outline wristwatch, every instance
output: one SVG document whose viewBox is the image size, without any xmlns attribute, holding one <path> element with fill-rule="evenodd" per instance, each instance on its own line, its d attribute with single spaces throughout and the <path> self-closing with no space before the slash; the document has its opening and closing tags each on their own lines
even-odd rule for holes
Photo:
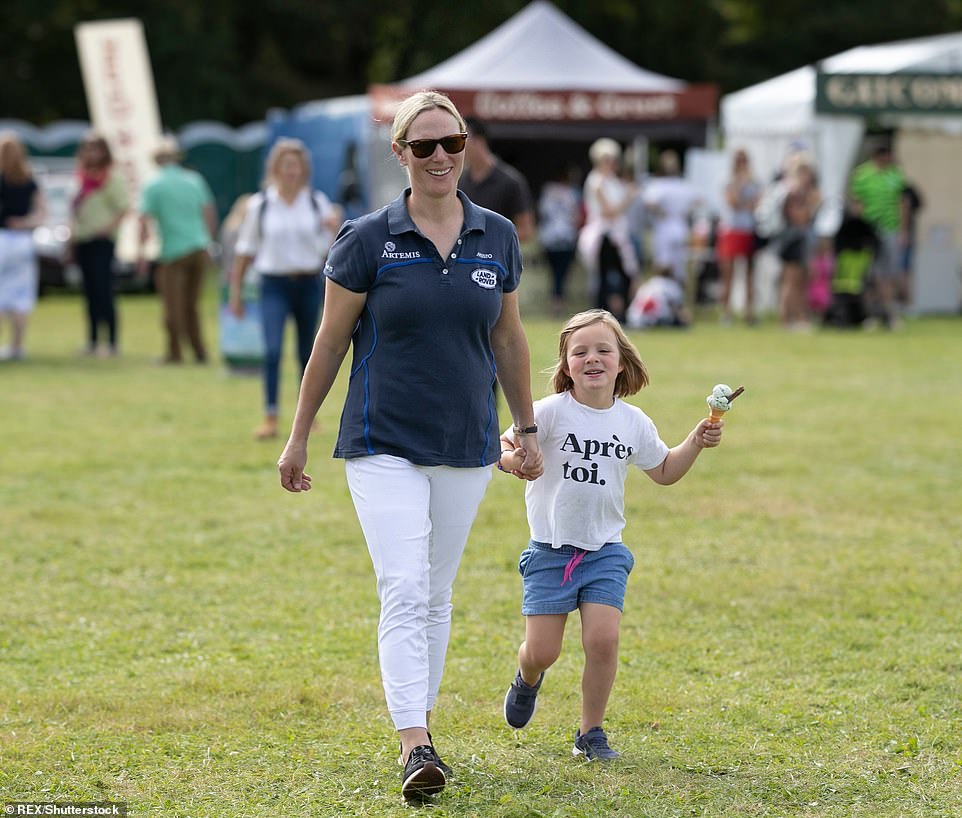
<svg viewBox="0 0 962 818">
<path fill-rule="evenodd" d="M 513 431 L 515 435 L 530 435 L 538 433 L 538 428 L 537 424 L 533 424 L 525 427 L 513 426 Z"/>
</svg>

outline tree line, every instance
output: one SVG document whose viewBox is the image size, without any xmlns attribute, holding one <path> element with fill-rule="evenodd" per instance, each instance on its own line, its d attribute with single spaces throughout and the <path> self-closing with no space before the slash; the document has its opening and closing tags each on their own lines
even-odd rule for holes
<svg viewBox="0 0 962 818">
<path fill-rule="evenodd" d="M 247 0 L 138 0 L 6 0 L 0 35 L 0 118 L 15 118 L 41 125 L 60 119 L 88 119 L 73 31 L 76 22 L 136 16 L 144 25 L 164 128 L 176 129 L 191 121 L 211 118 L 234 126 L 262 119 L 269 108 L 288 108 L 306 101 L 365 92 L 368 84 L 394 82 L 429 68 L 475 42 L 526 5 L 527 0 L 490 0 L 471 4 L 433 0 L 274 0 L 269 4 Z M 815 4 L 805 0 L 556 0 L 555 5 L 595 36 L 639 66 L 691 82 L 714 82 L 724 94 L 856 46 L 956 31 L 962 28 L 962 0 L 922 0 L 881 8 L 876 0 L 848 0 L 844 3 Z"/>
</svg>

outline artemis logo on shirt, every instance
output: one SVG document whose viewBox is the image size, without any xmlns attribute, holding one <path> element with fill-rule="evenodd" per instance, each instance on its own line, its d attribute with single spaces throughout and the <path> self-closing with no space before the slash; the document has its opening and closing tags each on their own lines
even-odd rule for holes
<svg viewBox="0 0 962 818">
<path fill-rule="evenodd" d="M 633 448 L 620 442 L 617 436 L 613 435 L 611 441 L 603 441 L 587 438 L 579 441 L 573 433 L 569 433 L 566 437 L 560 451 L 571 452 L 578 455 L 582 461 L 594 461 L 595 457 L 604 458 L 612 458 L 623 460 L 631 456 Z M 599 477 L 599 467 L 597 462 L 591 462 L 589 466 L 572 466 L 570 462 L 565 462 L 562 467 L 563 473 L 563 478 L 581 483 L 591 483 L 599 485 L 605 485 L 606 481 Z"/>
<path fill-rule="evenodd" d="M 395 243 L 392 241 L 385 242 L 382 258 L 396 260 L 420 258 L 421 256 L 420 251 L 397 252 Z"/>
</svg>

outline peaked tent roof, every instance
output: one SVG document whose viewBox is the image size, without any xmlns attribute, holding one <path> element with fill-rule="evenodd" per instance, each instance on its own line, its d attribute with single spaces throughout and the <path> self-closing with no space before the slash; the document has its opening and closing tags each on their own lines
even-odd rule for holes
<svg viewBox="0 0 962 818">
<path fill-rule="evenodd" d="M 805 66 L 725 96 L 721 102 L 722 129 L 731 135 L 752 130 L 782 133 L 803 131 L 812 128 L 816 90 L 816 66 Z M 834 73 L 871 73 L 888 74 L 902 72 L 962 73 L 962 32 L 957 32 L 875 45 L 855 47 L 823 60 L 819 66 L 822 71 Z"/>
<path fill-rule="evenodd" d="M 684 81 L 640 68 L 596 38 L 546 0 L 535 0 L 514 16 L 466 49 L 426 71 L 396 83 L 407 88 L 439 87 L 483 89 L 572 90 L 642 92 L 682 91 L 687 85 Z"/>
<path fill-rule="evenodd" d="M 580 130 L 586 139 L 598 131 L 599 122 L 609 131 L 630 138 L 642 132 L 703 143 L 709 121 L 716 117 L 718 92 L 714 84 L 693 84 L 640 68 L 594 37 L 546 0 L 533 0 L 529 5 L 475 43 L 431 69 L 390 85 L 372 85 L 369 90 L 376 120 L 389 121 L 401 100 L 416 89 L 432 88 L 447 93 L 465 116 L 475 116 L 495 125 L 495 131 L 560 138 Z"/>
</svg>

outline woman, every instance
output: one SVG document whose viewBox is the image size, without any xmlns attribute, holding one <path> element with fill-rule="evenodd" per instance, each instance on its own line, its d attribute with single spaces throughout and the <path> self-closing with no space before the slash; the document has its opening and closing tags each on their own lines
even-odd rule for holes
<svg viewBox="0 0 962 818">
<path fill-rule="evenodd" d="M 652 248 L 655 267 L 659 270 L 667 268 L 678 282 L 685 288 L 688 278 L 689 232 L 689 222 L 694 211 L 701 203 L 696 190 L 681 174 L 680 158 L 674 150 L 664 150 L 658 158 L 658 175 L 648 183 L 644 195 L 646 207 L 653 218 L 652 235 Z"/>
<path fill-rule="evenodd" d="M 264 378 L 264 423 L 254 432 L 259 440 L 277 436 L 278 393 L 285 324 L 292 315 L 296 324 L 298 356 L 302 372 L 309 359 L 323 300 L 321 271 L 331 239 L 341 220 L 341 213 L 324 194 L 311 188 L 311 160 L 306 147 L 299 139 L 279 139 L 268 155 L 264 191 L 252 196 L 248 203 L 235 248 L 235 258 L 230 277 L 229 309 L 238 317 L 243 317 L 242 283 L 251 262 L 260 279 L 260 305 L 265 345 Z"/>
<path fill-rule="evenodd" d="M 579 253 L 589 273 L 589 280 L 597 286 L 596 307 L 608 310 L 624 321 L 631 279 L 638 274 L 638 259 L 631 241 L 627 213 L 636 195 L 635 187 L 623 181 L 618 172 L 621 155 L 621 146 L 610 138 L 599 138 L 589 147 L 589 157 L 593 166 L 586 178 L 584 188 L 585 224 L 578 238 Z"/>
<path fill-rule="evenodd" d="M 464 165 L 465 121 L 446 95 L 425 91 L 407 98 L 398 109 L 392 129 L 392 150 L 411 185 L 387 207 L 346 224 L 332 247 L 326 267 L 325 311 L 304 376 L 291 435 L 278 463 L 282 487 L 293 492 L 311 489 L 311 479 L 304 471 L 312 423 L 353 340 L 355 353 L 334 456 L 345 458 L 348 483 L 375 570 L 381 609 L 378 637 L 380 667 L 388 708 L 400 737 L 403 797 L 414 802 L 443 789 L 447 767 L 438 757 L 427 729 L 440 684 L 450 630 L 452 585 L 471 526 L 499 454 L 499 428 L 493 388 L 497 376 L 527 453 L 522 471 L 532 480 L 543 470 L 533 423 L 528 349 L 517 301 L 522 259 L 514 227 L 507 219 L 474 205 L 456 186 Z"/>
<path fill-rule="evenodd" d="M 808 267 L 813 241 L 813 228 L 815 217 L 822 200 L 818 187 L 814 169 L 807 161 L 800 161 L 792 167 L 787 175 L 787 190 L 782 207 L 784 228 L 779 238 L 779 256 L 783 264 L 781 276 L 779 299 L 779 315 L 782 326 L 800 331 L 810 327 L 807 302 Z"/>
<path fill-rule="evenodd" d="M 743 150 L 737 150 L 734 155 L 731 177 L 724 190 L 726 212 L 719 235 L 717 253 L 721 282 L 720 303 L 723 323 L 731 323 L 730 295 L 735 261 L 742 259 L 745 265 L 745 323 L 754 324 L 754 284 L 753 279 L 755 244 L 755 211 L 761 196 L 761 187 L 752 175 L 748 154 Z"/>
<path fill-rule="evenodd" d="M 576 252 L 580 215 L 580 198 L 567 168 L 562 166 L 556 169 L 555 175 L 544 184 L 538 201 L 538 231 L 540 243 L 552 272 L 552 313 L 556 318 L 563 313 L 565 298 L 565 282 Z"/>
<path fill-rule="evenodd" d="M 118 353 L 118 322 L 114 296 L 113 267 L 115 246 L 118 230 L 127 210 L 128 197 L 126 185 L 121 175 L 114 170 L 111 150 L 105 138 L 97 133 L 88 133 L 80 143 L 77 154 L 78 192 L 73 202 L 71 232 L 73 256 L 81 270 L 88 320 L 88 342 L 81 353 L 110 358 Z M 100 325 L 107 325 L 107 346 L 98 346 Z"/>
<path fill-rule="evenodd" d="M 11 327 L 10 359 L 19 360 L 24 356 L 23 342 L 29 318 L 35 306 L 38 288 L 37 273 L 37 258 L 31 230 L 43 223 L 45 211 L 44 197 L 32 175 L 23 144 L 13 133 L 0 134 L 0 317 L 8 320 Z"/>
</svg>

